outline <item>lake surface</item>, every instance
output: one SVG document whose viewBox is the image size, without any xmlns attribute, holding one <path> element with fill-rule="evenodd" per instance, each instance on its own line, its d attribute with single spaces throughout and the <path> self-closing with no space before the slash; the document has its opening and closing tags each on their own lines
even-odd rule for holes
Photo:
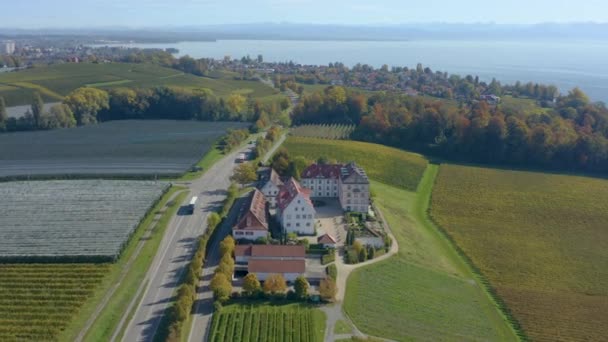
<svg viewBox="0 0 608 342">
<path fill-rule="evenodd" d="M 594 99 L 608 102 L 608 43 L 604 41 L 559 42 L 531 41 L 442 41 L 436 40 L 395 42 L 391 41 L 324 41 L 262 40 L 222 40 L 215 42 L 185 42 L 169 44 L 119 44 L 119 45 L 144 48 L 165 48 L 172 47 L 180 50 L 179 55 L 189 55 L 196 58 L 208 57 L 221 58 L 227 55 L 236 59 L 249 54 L 252 58 L 261 53 L 266 61 L 291 61 L 304 64 L 324 64 L 339 61 L 350 67 L 357 63 L 368 64 L 378 67 L 382 65 L 415 67 L 418 62 L 433 69 L 461 75 L 477 75 L 483 80 L 490 81 L 493 77 L 504 83 L 513 83 L 518 80 L 524 82 L 530 81 L 557 85 L 563 93 L 576 86 L 580 87 Z"/>
</svg>

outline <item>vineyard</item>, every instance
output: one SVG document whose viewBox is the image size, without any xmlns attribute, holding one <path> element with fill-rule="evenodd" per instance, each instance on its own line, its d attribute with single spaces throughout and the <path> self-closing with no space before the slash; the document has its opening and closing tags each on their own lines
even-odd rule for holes
<svg viewBox="0 0 608 342">
<path fill-rule="evenodd" d="M 251 306 L 231 305 L 214 314 L 209 341 L 213 342 L 236 341 L 279 341 L 308 342 L 323 341 L 325 326 L 325 318 L 324 313 L 318 310 L 296 305 L 274 306 Z"/>
<path fill-rule="evenodd" d="M 155 202 L 169 186 L 165 182 L 93 180 L 89 181 L 49 181 L 0 183 L 0 197 L 3 201 L 0 211 L 0 260 L 29 261 L 112 261 L 118 256 L 134 230 Z"/>
<path fill-rule="evenodd" d="M 604 341 L 608 333 L 606 314 L 608 310 L 608 261 L 608 181 L 602 179 L 532 172 L 524 172 L 443 164 L 440 169 L 432 197 L 432 216 L 450 235 L 462 250 L 488 279 L 492 286 L 518 321 L 529 338 L 535 341 Z"/>
<path fill-rule="evenodd" d="M 347 162 L 354 161 L 366 170 L 367 175 L 372 179 L 401 188 L 413 191 L 417 188 L 419 182 L 429 162 L 421 155 L 376 144 L 353 141 L 343 141 L 291 136 L 287 139 L 284 145 L 292 156 L 302 156 L 310 160 L 315 160 L 322 156 L 339 162 Z"/>
<path fill-rule="evenodd" d="M 0 330 L 0 341 L 56 341 L 60 333 L 78 312 L 81 306 L 91 295 L 109 269 L 109 264 L 0 264 Z"/>
<path fill-rule="evenodd" d="M 291 134 L 295 136 L 329 139 L 338 140 L 349 139 L 351 135 L 355 129 L 355 125 L 335 124 L 320 124 L 318 125 L 303 125 L 296 127 L 291 130 Z"/>
</svg>

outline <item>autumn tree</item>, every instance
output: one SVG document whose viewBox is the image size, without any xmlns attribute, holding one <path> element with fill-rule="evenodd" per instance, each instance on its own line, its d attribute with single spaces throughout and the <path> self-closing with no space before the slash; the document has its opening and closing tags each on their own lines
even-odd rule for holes
<svg viewBox="0 0 608 342">
<path fill-rule="evenodd" d="M 224 274 L 220 272 L 215 274 L 210 283 L 210 288 L 213 292 L 215 298 L 221 302 L 224 302 L 228 300 L 232 291 L 232 285 L 228 277 Z"/>
<path fill-rule="evenodd" d="M 296 278 L 294 286 L 295 291 L 296 295 L 299 299 L 304 299 L 307 297 L 310 286 L 307 280 L 304 276 L 301 275 Z"/>
<path fill-rule="evenodd" d="M 254 166 L 253 163 L 240 163 L 235 169 L 233 174 L 229 179 L 242 185 L 251 183 L 257 180 L 257 176 L 255 164 Z"/>
<path fill-rule="evenodd" d="M 287 286 L 286 282 L 284 278 L 281 274 L 270 274 L 264 282 L 263 288 L 265 293 L 275 294 L 279 293 L 283 293 L 287 290 Z"/>
<path fill-rule="evenodd" d="M 109 108 L 109 97 L 108 93 L 102 90 L 94 88 L 87 87 L 85 88 L 78 88 L 66 96 L 63 101 L 64 104 L 68 105 L 74 114 L 78 125 L 84 125 L 98 122 L 97 121 L 97 114 L 102 110 Z"/>
<path fill-rule="evenodd" d="M 262 289 L 259 281 L 255 273 L 248 273 L 245 277 L 243 283 L 243 290 L 246 294 L 251 295 L 253 295 Z"/>
<path fill-rule="evenodd" d="M 213 213 L 210 213 L 207 219 L 207 223 L 208 229 L 213 230 L 218 226 L 221 221 L 221 217 L 215 212 L 211 212 Z"/>
<path fill-rule="evenodd" d="M 319 293 L 322 299 L 326 301 L 331 302 L 335 300 L 335 297 L 337 293 L 337 288 L 336 284 L 334 280 L 330 278 L 326 278 L 322 280 L 321 281 L 319 287 Z"/>
<path fill-rule="evenodd" d="M 244 111 L 247 100 L 245 97 L 239 94 L 232 94 L 226 99 L 226 104 L 228 108 L 234 116 L 236 116 Z"/>
<path fill-rule="evenodd" d="M 76 126 L 76 120 L 73 113 L 70 108 L 70 107 L 64 104 L 60 103 L 55 105 L 51 107 L 47 116 L 47 121 L 48 121 L 45 125 L 46 127 L 51 129 L 56 128 L 70 128 Z"/>
<path fill-rule="evenodd" d="M 236 244 L 234 239 L 232 236 L 228 235 L 220 242 L 220 253 L 222 257 L 226 255 L 227 255 L 231 256 L 234 251 Z"/>
</svg>

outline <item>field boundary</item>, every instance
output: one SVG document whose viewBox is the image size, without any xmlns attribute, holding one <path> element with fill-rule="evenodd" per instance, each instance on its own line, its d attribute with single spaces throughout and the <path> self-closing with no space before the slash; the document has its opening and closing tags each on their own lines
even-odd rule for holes
<svg viewBox="0 0 608 342">
<path fill-rule="evenodd" d="M 456 242 L 450 233 L 449 234 L 445 228 L 436 222 L 432 215 L 432 204 L 433 192 L 432 190 L 435 186 L 437 179 L 437 175 L 439 171 L 440 164 L 428 164 L 431 165 L 436 165 L 437 171 L 433 177 L 433 184 L 431 188 L 427 205 L 426 214 L 427 218 L 431 224 L 435 226 L 439 234 L 444 238 L 445 238 L 468 268 L 473 275 L 482 286 L 483 290 L 490 299 L 496 306 L 516 335 L 520 340 L 526 342 L 530 340 L 523 330 L 520 323 L 514 316 L 506 304 L 497 293 L 493 286 L 472 260 Z"/>
</svg>

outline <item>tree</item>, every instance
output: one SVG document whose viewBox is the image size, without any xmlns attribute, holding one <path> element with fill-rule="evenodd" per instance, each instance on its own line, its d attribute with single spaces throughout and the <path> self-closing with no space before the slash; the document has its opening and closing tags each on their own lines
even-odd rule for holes
<svg viewBox="0 0 608 342">
<path fill-rule="evenodd" d="M 48 116 L 51 123 L 49 126 L 55 126 L 53 127 L 47 127 L 50 128 L 70 128 L 76 126 L 76 120 L 73 113 L 70 108 L 70 107 L 64 104 L 56 104 L 50 108 L 49 114 Z"/>
<path fill-rule="evenodd" d="M 39 129 L 42 125 L 42 117 L 44 113 L 44 103 L 39 93 L 35 92 L 33 96 L 33 101 L 31 105 L 31 110 L 34 122 L 34 126 Z"/>
<path fill-rule="evenodd" d="M 287 286 L 286 282 L 284 278 L 281 274 L 270 274 L 264 282 L 264 292 L 272 294 L 283 293 L 287 290 Z"/>
<path fill-rule="evenodd" d="M 86 87 L 88 88 L 78 88 L 65 97 L 63 103 L 69 106 L 75 117 L 78 125 L 84 125 L 98 122 L 97 121 L 97 114 L 103 110 L 109 109 L 109 96 L 107 92 L 99 89 Z"/>
<path fill-rule="evenodd" d="M 207 225 L 209 230 L 213 230 L 218 226 L 221 221 L 221 217 L 215 212 L 213 212 L 208 216 L 207 221 Z"/>
<path fill-rule="evenodd" d="M 231 113 L 235 118 L 238 114 L 242 113 L 245 108 L 245 107 L 247 100 L 245 97 L 239 94 L 232 94 L 226 99 L 226 104 Z"/>
<path fill-rule="evenodd" d="M 243 283 L 243 290 L 246 294 L 251 295 L 255 294 L 261 290 L 261 286 L 259 281 L 255 273 L 248 273 L 245 277 Z"/>
<path fill-rule="evenodd" d="M 224 273 L 216 273 L 212 279 L 210 283 L 210 288 L 213 292 L 215 298 L 221 302 L 224 302 L 229 299 L 230 295 L 232 291 L 232 285 Z"/>
<path fill-rule="evenodd" d="M 335 281 L 330 278 L 326 278 L 322 280 L 321 281 L 319 287 L 319 293 L 321 297 L 323 300 L 331 302 L 335 300 L 335 297 L 337 293 L 337 287 Z"/>
<path fill-rule="evenodd" d="M 6 129 L 6 123 L 8 120 L 8 115 L 6 109 L 4 98 L 0 96 L 0 131 L 2 131 Z"/>
<path fill-rule="evenodd" d="M 364 248 L 360 241 L 356 240 L 354 240 L 352 246 L 354 250 L 357 254 L 358 255 L 360 254 L 361 250 L 365 249 Z"/>
<path fill-rule="evenodd" d="M 309 288 L 310 286 L 308 282 L 304 276 L 298 276 L 295 281 L 294 287 L 296 295 L 299 299 L 304 299 L 307 297 Z"/>
<path fill-rule="evenodd" d="M 367 260 L 368 256 L 367 249 L 365 248 L 361 248 L 361 249 L 358 253 L 359 262 L 363 262 Z"/>
<path fill-rule="evenodd" d="M 226 254 L 231 256 L 234 251 L 236 244 L 234 239 L 232 236 L 228 235 L 220 242 L 220 253 L 223 258 Z"/>
<path fill-rule="evenodd" d="M 256 166 L 251 163 L 243 163 L 238 165 L 235 169 L 233 174 L 230 179 L 233 181 L 243 185 L 256 181 L 257 179 Z"/>
</svg>

